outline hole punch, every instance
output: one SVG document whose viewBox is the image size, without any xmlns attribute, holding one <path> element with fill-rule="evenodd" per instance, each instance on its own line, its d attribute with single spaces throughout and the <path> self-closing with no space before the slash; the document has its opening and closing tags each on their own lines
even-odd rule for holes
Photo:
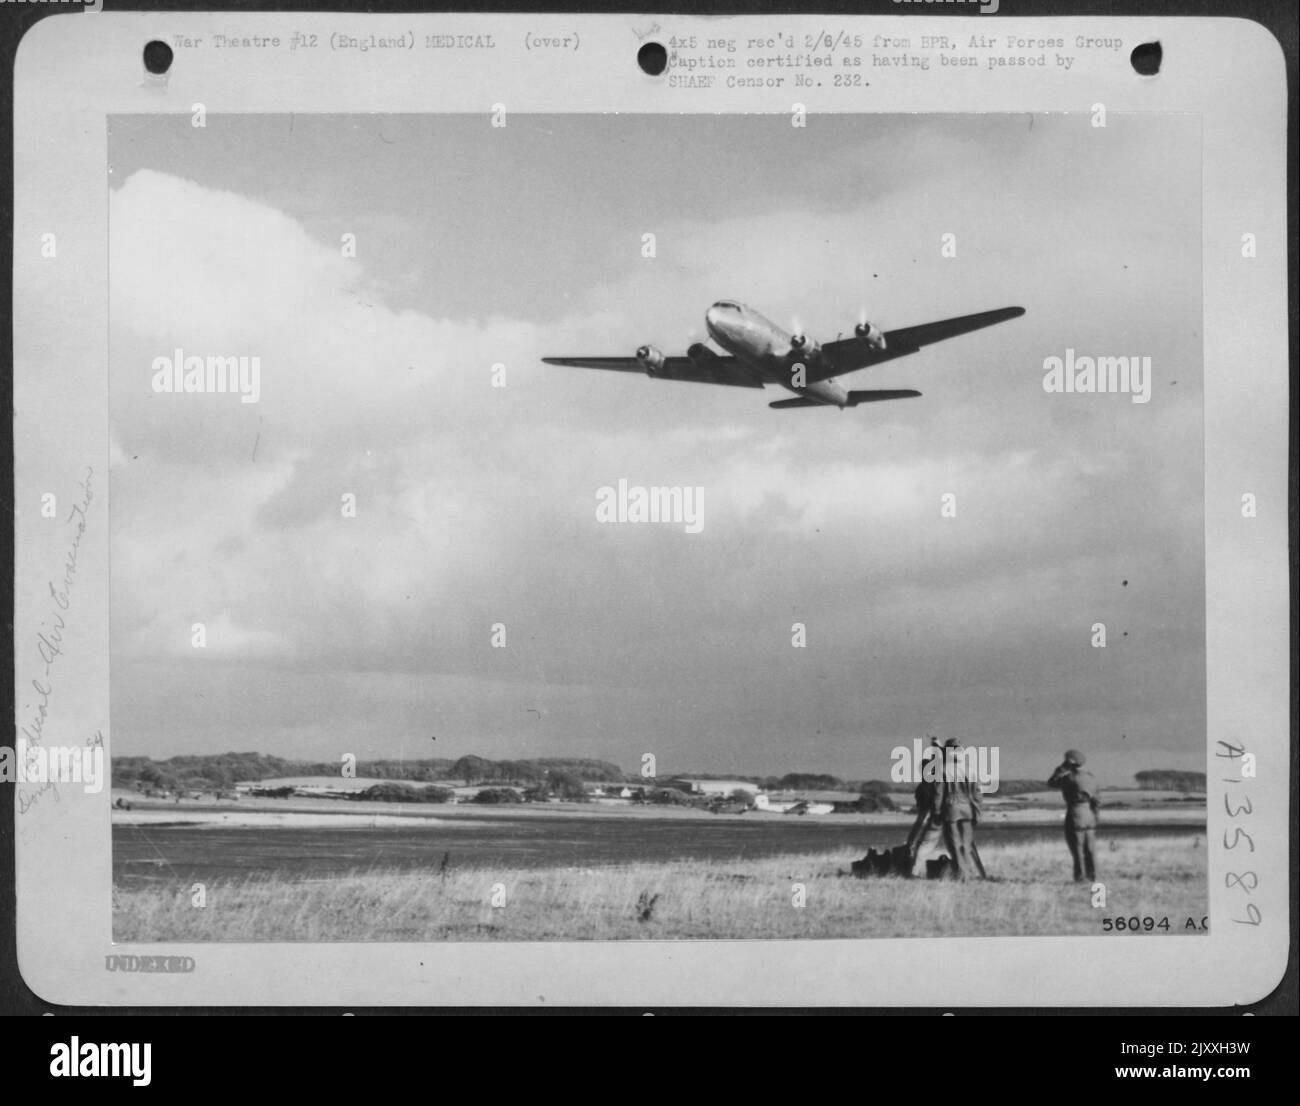
<svg viewBox="0 0 1300 1106">
<path fill-rule="evenodd" d="M 143 50 L 143 61 L 146 69 L 151 75 L 161 76 L 167 73 L 173 61 L 173 51 L 168 44 L 160 40 L 152 40 L 146 44 Z"/>
<path fill-rule="evenodd" d="M 1159 74 L 1163 53 L 1161 45 L 1159 41 L 1140 44 L 1135 47 L 1131 54 L 1131 63 L 1135 71 L 1141 76 L 1153 76 Z"/>
<path fill-rule="evenodd" d="M 641 46 L 637 54 L 637 63 L 643 72 L 651 76 L 660 76 L 667 67 L 668 58 L 666 49 L 662 44 L 655 42 L 648 42 Z"/>
</svg>

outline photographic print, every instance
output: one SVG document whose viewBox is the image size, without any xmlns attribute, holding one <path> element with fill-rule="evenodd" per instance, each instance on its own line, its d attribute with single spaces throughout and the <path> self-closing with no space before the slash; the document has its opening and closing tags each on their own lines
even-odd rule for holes
<svg viewBox="0 0 1300 1106">
<path fill-rule="evenodd" d="M 975 6 L 940 17 L 106 12 L 37 22 L 15 65 L 15 748 L 0 751 L 0 778 L 14 782 L 17 957 L 26 986 L 46 1004 L 325 1008 L 524 1007 L 1131 1008 L 1255 1003 L 1275 985 L 1288 951 L 1289 700 L 1284 65 L 1269 33 L 1243 20 L 1007 17 Z M 1085 965 L 1067 995 L 1058 984 L 1064 962 Z"/>
<path fill-rule="evenodd" d="M 633 940 L 949 936 L 1207 931 L 1200 126 L 1194 116 L 1144 116 L 1107 129 L 1085 114 L 832 116 L 806 128 L 766 115 L 515 115 L 496 127 L 476 115 L 115 116 L 109 125 L 112 806 L 114 939 L 134 941 Z"/>
</svg>

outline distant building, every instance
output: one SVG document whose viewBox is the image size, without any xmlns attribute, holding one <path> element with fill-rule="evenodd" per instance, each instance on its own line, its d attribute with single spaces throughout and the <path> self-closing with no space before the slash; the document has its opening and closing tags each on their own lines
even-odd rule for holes
<svg viewBox="0 0 1300 1106">
<path fill-rule="evenodd" d="M 825 791 L 775 791 L 758 793 L 755 802 L 756 809 L 778 813 L 809 814 L 821 815 L 856 811 L 861 795 L 855 792 Z"/>
<path fill-rule="evenodd" d="M 697 795 L 729 797 L 735 790 L 742 790 L 752 794 L 757 794 L 761 787 L 752 781 L 734 780 L 722 780 L 683 778 L 678 781 L 688 787 L 691 794 Z"/>
<path fill-rule="evenodd" d="M 638 797 L 639 790 L 625 785 L 613 784 L 588 785 L 587 795 L 594 799 L 603 799 L 610 802 L 617 802 L 623 800 L 628 800 Z"/>
</svg>

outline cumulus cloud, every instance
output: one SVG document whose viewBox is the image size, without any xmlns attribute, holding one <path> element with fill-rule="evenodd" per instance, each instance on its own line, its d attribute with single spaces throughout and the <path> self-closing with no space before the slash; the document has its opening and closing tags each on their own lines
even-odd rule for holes
<svg viewBox="0 0 1300 1106">
<path fill-rule="evenodd" d="M 892 171 L 866 148 L 821 139 L 834 177 L 803 194 L 784 177 L 698 161 L 702 195 L 733 188 L 735 211 L 696 212 L 671 182 L 638 177 L 636 149 L 579 217 L 557 208 L 531 238 L 516 215 L 423 184 L 438 173 L 395 124 L 361 215 L 329 221 L 356 186 L 320 160 L 319 190 L 309 198 L 233 156 L 219 172 L 174 149 L 119 175 L 110 199 L 114 724 L 132 746 L 163 754 L 229 744 L 324 757 L 338 741 L 384 756 L 438 724 L 443 749 L 505 756 L 579 752 L 633 763 L 647 749 L 679 767 L 885 774 L 887 744 L 937 725 L 977 740 L 999 740 L 1036 775 L 1068 734 L 1127 755 L 1130 744 L 1195 764 L 1203 727 L 1201 566 L 1198 251 L 1181 220 L 1199 218 L 1199 197 L 1099 189 L 1060 168 L 1084 139 L 1043 120 L 1033 141 L 991 123 L 973 140 L 957 125 L 908 131 Z M 540 365 L 542 355 L 624 353 L 649 340 L 672 352 L 703 336 L 702 310 L 722 295 L 743 297 L 784 326 L 792 317 L 822 340 L 850 329 L 862 307 L 887 328 L 1015 302 L 1026 317 L 888 365 L 853 386 L 921 388 L 924 398 L 848 411 L 769 411 L 766 394 Z M 1041 361 L 1065 350 L 1152 355 L 1155 400 L 1045 395 Z M 597 524 L 595 489 L 618 482 L 705 488 L 705 530 Z M 153 358 L 185 354 L 259 357 L 261 397 L 157 394 L 151 387 Z M 1092 155 L 1118 167 L 1180 157 L 1184 135 L 1154 130 Z M 575 148 L 561 121 L 531 172 L 536 196 L 559 195 Z M 642 211 L 657 211 L 655 263 L 609 244 L 639 241 Z M 442 199 L 441 220 L 407 203 L 412 180 Z M 1088 626 L 1103 619 L 1115 629 L 1110 653 L 1086 647 Z M 193 621 L 208 624 L 208 655 L 196 659 L 187 639 Z M 339 249 L 345 226 L 362 226 L 357 258 Z M 958 258 L 940 257 L 939 233 L 958 234 Z M 790 648 L 793 622 L 809 625 L 808 650 Z M 506 623 L 510 648 L 492 649 L 489 627 Z M 194 687 L 206 687 L 203 711 L 184 710 Z M 507 388 L 491 387 L 494 365 L 505 366 Z M 286 139 L 285 165 L 308 157 Z M 467 301 L 456 286 L 495 290 Z M 640 207 L 620 209 L 620 183 Z"/>
</svg>

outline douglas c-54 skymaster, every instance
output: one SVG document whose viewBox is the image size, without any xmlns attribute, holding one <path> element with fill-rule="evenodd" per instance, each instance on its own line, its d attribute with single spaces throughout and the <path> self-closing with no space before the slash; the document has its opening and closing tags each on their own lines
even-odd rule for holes
<svg viewBox="0 0 1300 1106">
<path fill-rule="evenodd" d="M 722 356 L 700 342 L 690 346 L 685 356 L 667 357 L 652 345 L 638 347 L 635 357 L 543 357 L 548 364 L 643 373 L 656 378 L 758 388 L 772 382 L 792 390 L 797 397 L 770 402 L 772 408 L 831 406 L 842 409 L 863 403 L 920 396 L 920 392 L 909 389 L 848 391 L 834 379 L 835 375 L 849 373 L 919 351 L 921 347 L 1023 315 L 1022 307 L 1008 307 L 884 333 L 864 320 L 854 328 L 854 337 L 819 344 L 800 333 L 788 334 L 755 311 L 734 301 L 722 300 L 709 307 L 705 317 L 709 336 L 730 355 Z"/>
</svg>

